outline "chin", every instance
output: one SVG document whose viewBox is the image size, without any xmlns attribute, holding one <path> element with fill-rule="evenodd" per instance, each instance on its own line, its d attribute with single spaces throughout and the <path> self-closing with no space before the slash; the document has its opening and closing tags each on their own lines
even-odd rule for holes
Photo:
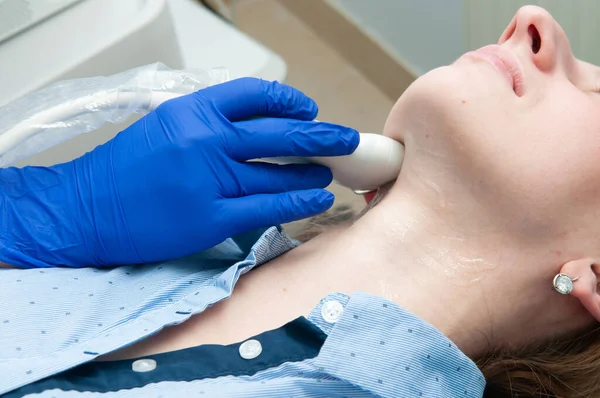
<svg viewBox="0 0 600 398">
<path fill-rule="evenodd" d="M 459 63 L 432 70 L 419 78 L 404 92 L 389 114 L 383 133 L 410 146 L 412 140 L 440 138 L 444 141 L 450 137 L 454 137 L 453 142 L 445 142 L 444 145 L 468 145 L 471 140 L 479 141 L 489 128 L 492 120 L 497 120 L 511 105 L 504 100 L 502 82 L 479 65 Z M 480 137 L 468 137 L 475 133 Z"/>
<path fill-rule="evenodd" d="M 466 78 L 460 72 L 449 66 L 445 66 L 433 70 L 416 79 L 407 89 L 398 100 L 390 112 L 383 131 L 385 135 L 410 145 L 413 136 L 424 134 L 437 134 L 444 130 L 451 121 L 453 115 L 463 111 L 464 106 L 462 102 L 464 97 L 461 92 L 465 91 Z"/>
</svg>

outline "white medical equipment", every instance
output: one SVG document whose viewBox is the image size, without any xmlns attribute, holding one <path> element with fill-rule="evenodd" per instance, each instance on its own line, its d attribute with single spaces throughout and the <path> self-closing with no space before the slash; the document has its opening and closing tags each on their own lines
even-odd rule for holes
<svg viewBox="0 0 600 398">
<path fill-rule="evenodd" d="M 358 194 L 362 194 L 373 191 L 398 177 L 404 157 L 404 147 L 401 143 L 383 135 L 367 133 L 360 133 L 360 142 L 358 147 L 351 155 L 335 157 L 312 157 L 308 158 L 296 157 L 268 158 L 267 160 L 280 164 L 299 163 L 314 163 L 324 165 L 330 168 L 335 180 L 341 185 L 351 189 Z"/>
<path fill-rule="evenodd" d="M 215 66 L 227 69 L 232 77 L 250 76 L 273 80 L 284 81 L 286 77 L 286 65 L 282 58 L 200 4 L 199 0 L 0 0 L 0 106 L 10 103 L 27 94 L 41 89 L 55 82 L 91 76 L 109 76 L 144 65 L 160 62 L 174 69 L 206 70 Z M 93 134 L 83 134 L 21 161 L 16 165 L 50 165 L 70 160 L 81 155 L 113 137 L 123 126 L 107 124 Z M 130 124 L 134 120 L 119 120 Z"/>
<path fill-rule="evenodd" d="M 154 64 L 112 76 L 83 79 L 61 82 L 42 90 L 30 94 L 0 109 L 0 167 L 4 167 L 83 133 L 95 130 L 107 122 L 113 123 L 128 119 L 133 113 L 148 113 L 165 101 L 229 79 L 228 71 L 221 69 L 211 69 L 204 71 L 183 71 L 171 70 L 160 64 Z M 309 158 L 289 157 L 257 159 L 277 163 L 318 163 L 330 167 L 336 181 L 355 191 L 371 191 L 394 179 L 398 176 L 404 155 L 404 147 L 399 142 L 377 134 L 361 134 L 359 146 L 353 154 L 339 157 L 315 157 Z"/>
</svg>

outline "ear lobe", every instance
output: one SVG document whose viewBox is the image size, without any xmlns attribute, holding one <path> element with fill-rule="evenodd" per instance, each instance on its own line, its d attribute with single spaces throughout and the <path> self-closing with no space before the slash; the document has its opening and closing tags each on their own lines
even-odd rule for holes
<svg viewBox="0 0 600 398">
<path fill-rule="evenodd" d="M 569 275 L 572 279 L 579 278 L 573 282 L 573 289 L 570 295 L 577 298 L 587 310 L 596 320 L 600 321 L 600 292 L 599 288 L 600 280 L 600 262 L 590 259 L 580 259 L 566 263 L 562 268 L 560 272 Z"/>
</svg>

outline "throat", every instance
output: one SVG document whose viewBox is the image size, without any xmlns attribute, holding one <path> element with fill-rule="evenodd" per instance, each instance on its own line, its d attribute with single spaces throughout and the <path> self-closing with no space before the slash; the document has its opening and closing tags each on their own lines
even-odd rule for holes
<svg viewBox="0 0 600 398">
<path fill-rule="evenodd" d="M 493 296 L 486 285 L 493 276 L 495 268 L 492 263 L 486 261 L 471 247 L 463 247 L 464 240 L 443 232 L 429 217 L 413 209 L 402 209 L 395 201 L 393 210 L 383 206 L 373 209 L 350 227 L 329 231 L 300 247 L 278 260 L 286 264 L 282 267 L 302 273 L 306 272 L 328 278 L 328 282 L 320 285 L 321 292 L 327 294 L 333 290 L 349 294 L 360 291 L 386 298 L 431 324 L 448 337 L 469 356 L 474 357 L 489 348 L 493 325 L 492 321 L 496 307 Z"/>
<path fill-rule="evenodd" d="M 407 223 L 398 222 L 376 208 L 350 227 L 334 228 L 295 249 L 244 275 L 240 278 L 231 297 L 180 325 L 169 327 L 152 337 L 102 359 L 109 360 L 129 358 L 205 344 L 228 344 L 237 343 L 268 330 L 277 328 L 300 316 L 308 316 L 321 299 L 332 293 L 338 292 L 351 295 L 358 291 L 383 297 L 399 305 L 434 326 L 451 339 L 468 355 L 477 354 L 480 336 L 471 334 L 472 329 L 480 332 L 488 322 L 485 311 L 476 311 L 470 304 L 482 302 L 481 291 L 476 284 L 465 287 L 448 282 L 448 276 L 442 270 L 444 265 L 435 258 L 427 255 L 435 242 L 427 230 L 422 230 L 414 217 Z M 439 249 L 436 253 L 451 253 Z"/>
</svg>

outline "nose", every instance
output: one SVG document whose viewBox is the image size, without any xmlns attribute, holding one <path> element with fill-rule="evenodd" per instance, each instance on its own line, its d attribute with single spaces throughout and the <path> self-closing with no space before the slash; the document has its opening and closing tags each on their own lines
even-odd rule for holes
<svg viewBox="0 0 600 398">
<path fill-rule="evenodd" d="M 522 47 L 527 55 L 531 59 L 538 69 L 545 72 L 549 72 L 569 61 L 573 56 L 566 35 L 562 29 L 550 14 L 542 8 L 535 6 L 524 6 L 518 10 L 513 19 L 502 34 L 499 40 L 499 44 L 507 44 Z"/>
</svg>

